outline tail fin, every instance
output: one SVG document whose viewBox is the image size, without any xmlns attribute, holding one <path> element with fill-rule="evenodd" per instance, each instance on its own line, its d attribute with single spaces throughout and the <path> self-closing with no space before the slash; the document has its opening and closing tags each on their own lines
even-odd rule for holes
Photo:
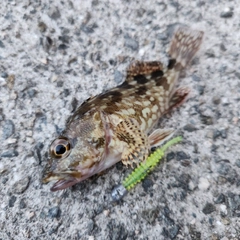
<svg viewBox="0 0 240 240">
<path fill-rule="evenodd" d="M 189 29 L 185 27 L 180 27 L 176 31 L 170 44 L 169 53 L 169 54 L 171 58 L 169 65 L 174 66 L 181 69 L 185 67 L 190 63 L 196 53 L 199 49 L 202 41 L 203 35 L 204 33 L 201 31 L 196 31 Z"/>
</svg>

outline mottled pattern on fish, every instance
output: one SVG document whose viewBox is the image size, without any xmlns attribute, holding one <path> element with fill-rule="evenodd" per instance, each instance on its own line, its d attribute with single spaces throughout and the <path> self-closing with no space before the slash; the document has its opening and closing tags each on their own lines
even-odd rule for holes
<svg viewBox="0 0 240 240">
<path fill-rule="evenodd" d="M 121 160 L 126 165 L 138 164 L 146 159 L 149 153 L 150 147 L 159 145 L 168 137 L 173 133 L 173 129 L 158 129 L 148 135 L 161 116 L 172 108 L 180 104 L 186 97 L 189 89 L 185 88 L 174 89 L 178 79 L 180 71 L 190 62 L 199 48 L 203 37 L 203 32 L 190 30 L 185 28 L 179 28 L 174 35 L 170 45 L 169 52 L 170 58 L 168 66 L 164 66 L 161 62 L 156 61 L 152 62 L 137 62 L 129 67 L 127 74 L 126 81 L 119 86 L 95 97 L 91 98 L 84 102 L 68 120 L 65 129 L 59 138 L 55 139 L 50 148 L 50 153 L 51 157 L 44 173 L 43 181 L 47 182 L 55 179 L 59 181 L 52 188 L 53 191 L 66 188 L 95 174 L 111 166 Z"/>
<path fill-rule="evenodd" d="M 107 114 L 114 114 L 124 118 L 128 117 L 136 119 L 141 126 L 141 130 L 145 131 L 152 127 L 153 123 L 157 120 L 168 107 L 169 96 L 173 86 L 172 83 L 176 75 L 176 71 L 164 68 L 160 62 L 136 62 L 127 70 L 127 79 L 123 84 L 91 99 L 84 103 L 74 114 L 69 120 L 69 122 L 75 121 L 83 116 L 90 110 L 93 111 L 99 110 L 103 111 Z"/>
</svg>

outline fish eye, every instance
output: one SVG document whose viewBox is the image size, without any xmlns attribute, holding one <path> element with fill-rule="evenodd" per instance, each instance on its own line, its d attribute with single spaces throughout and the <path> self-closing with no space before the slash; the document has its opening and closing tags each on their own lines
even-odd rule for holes
<svg viewBox="0 0 240 240">
<path fill-rule="evenodd" d="M 61 144 L 60 144 L 55 147 L 55 151 L 56 155 L 60 155 L 65 153 L 66 151 L 66 146 Z"/>
<path fill-rule="evenodd" d="M 50 149 L 50 153 L 52 157 L 57 158 L 65 157 L 69 154 L 70 150 L 70 142 L 67 138 L 63 137 L 60 137 L 56 139 L 52 142 Z"/>
</svg>

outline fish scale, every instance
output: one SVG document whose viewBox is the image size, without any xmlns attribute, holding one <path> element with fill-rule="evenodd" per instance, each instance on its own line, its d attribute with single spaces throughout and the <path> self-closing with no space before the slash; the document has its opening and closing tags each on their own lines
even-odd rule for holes
<svg viewBox="0 0 240 240">
<path fill-rule="evenodd" d="M 58 138 L 53 141 L 50 147 L 50 155 L 49 160 L 43 173 L 43 182 L 46 183 L 53 180 L 58 180 L 51 189 L 53 191 L 64 189 L 108 168 L 120 161 L 125 165 L 134 167 L 147 159 L 151 147 L 160 145 L 174 133 L 173 129 L 157 129 L 149 135 L 155 125 L 161 116 L 173 108 L 181 104 L 184 100 L 189 92 L 188 88 L 182 87 L 177 90 L 175 86 L 179 76 L 180 72 L 189 64 L 200 47 L 204 33 L 200 31 L 195 31 L 185 28 L 179 28 L 175 33 L 170 44 L 169 51 L 170 60 L 167 67 L 158 61 L 146 62 L 137 62 L 128 67 L 126 79 L 121 85 L 85 101 L 67 121 L 65 129 Z"/>
</svg>

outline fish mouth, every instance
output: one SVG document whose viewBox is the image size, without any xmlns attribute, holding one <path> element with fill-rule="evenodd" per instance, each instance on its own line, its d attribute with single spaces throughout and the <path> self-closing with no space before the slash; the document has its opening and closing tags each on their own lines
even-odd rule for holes
<svg viewBox="0 0 240 240">
<path fill-rule="evenodd" d="M 42 179 L 42 182 L 45 184 L 51 181 L 57 180 L 58 181 L 54 183 L 54 185 L 49 189 L 54 192 L 55 191 L 62 190 L 72 186 L 80 181 L 81 173 L 77 172 L 70 172 L 72 173 L 58 174 L 50 173 L 50 174 Z"/>
<path fill-rule="evenodd" d="M 54 185 L 49 189 L 53 192 L 60 190 L 62 190 L 72 186 L 78 182 L 78 180 L 74 179 L 62 179 L 58 180 L 55 184 L 54 182 Z"/>
</svg>

